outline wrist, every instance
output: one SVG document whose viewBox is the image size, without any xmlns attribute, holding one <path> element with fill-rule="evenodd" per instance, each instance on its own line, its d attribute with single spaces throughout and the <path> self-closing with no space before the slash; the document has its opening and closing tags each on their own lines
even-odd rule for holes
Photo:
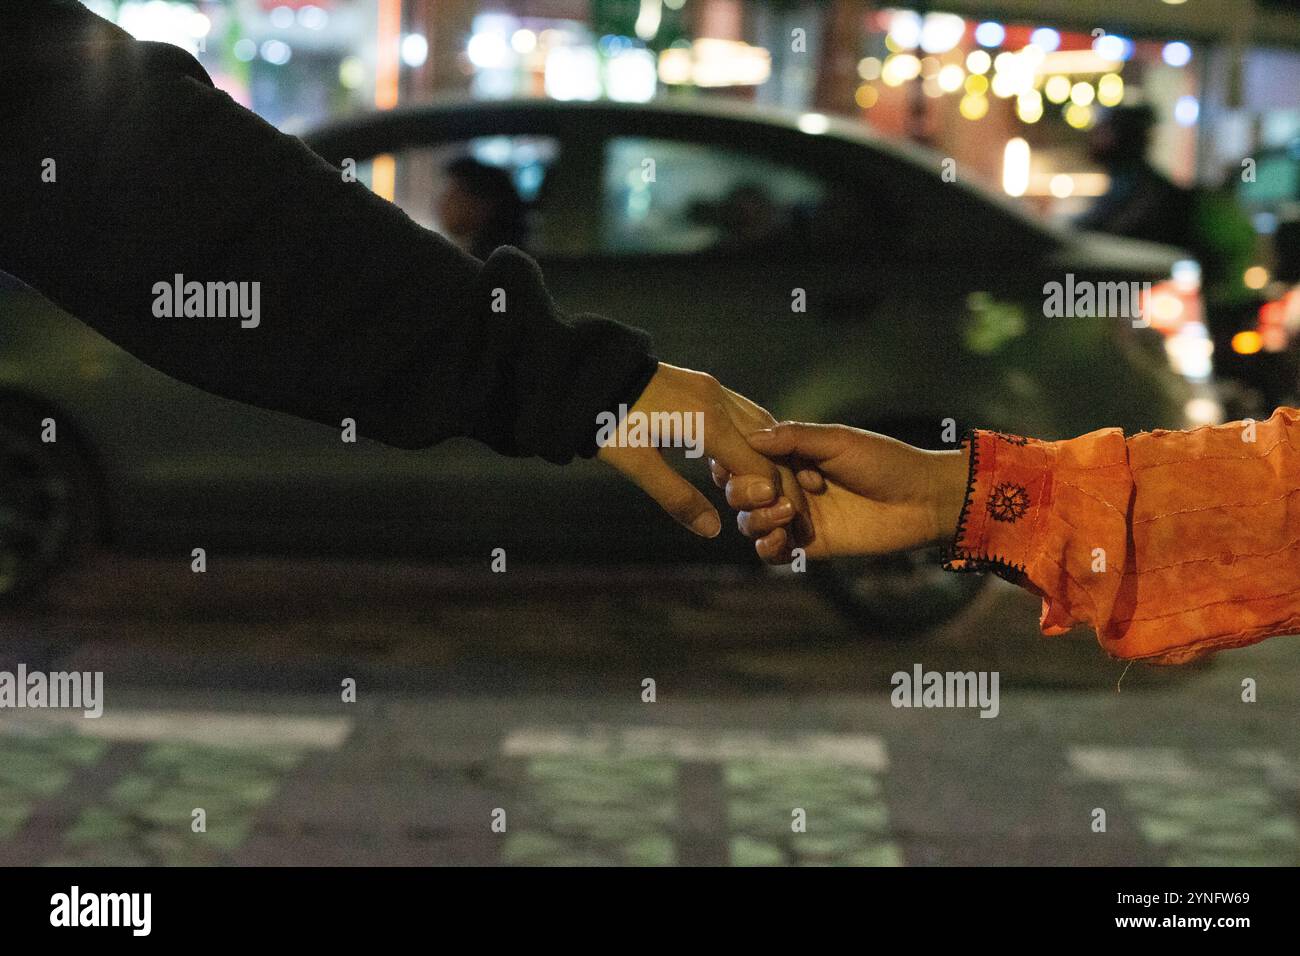
<svg viewBox="0 0 1300 956">
<path fill-rule="evenodd" d="M 932 473 L 930 505 L 933 525 L 930 544 L 950 547 L 955 539 L 960 518 L 967 497 L 970 475 L 970 454 L 969 445 L 957 450 L 931 453 L 934 459 Z"/>
</svg>

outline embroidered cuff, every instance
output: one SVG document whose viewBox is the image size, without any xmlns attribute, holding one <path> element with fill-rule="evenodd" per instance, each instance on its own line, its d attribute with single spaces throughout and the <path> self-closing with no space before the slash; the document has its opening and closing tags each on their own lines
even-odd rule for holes
<svg viewBox="0 0 1300 956">
<path fill-rule="evenodd" d="M 1053 444 L 984 430 L 973 430 L 964 444 L 970 449 L 970 468 L 966 498 L 960 516 L 954 542 L 946 554 L 943 566 L 950 571 L 990 571 L 1014 583 L 1035 590 L 1026 571 L 1035 546 L 1035 531 L 1050 504 L 1052 489 Z"/>
</svg>

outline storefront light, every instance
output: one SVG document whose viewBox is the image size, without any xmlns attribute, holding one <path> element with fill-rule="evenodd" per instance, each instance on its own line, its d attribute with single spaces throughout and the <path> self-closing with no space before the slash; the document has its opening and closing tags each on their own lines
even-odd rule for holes
<svg viewBox="0 0 1300 956">
<path fill-rule="evenodd" d="M 1004 191 L 1009 195 L 1015 197 L 1023 196 L 1028 188 L 1030 174 L 1031 154 L 1029 144 L 1023 138 L 1017 137 L 1008 141 L 1004 149 L 1003 171 L 1002 182 Z"/>
<path fill-rule="evenodd" d="M 973 74 L 985 74 L 991 67 L 992 59 L 986 51 L 981 49 L 970 51 L 966 59 L 966 67 L 969 72 Z"/>
<path fill-rule="evenodd" d="M 1031 124 L 1037 122 L 1043 116 L 1043 104 L 1041 95 L 1037 90 L 1031 89 L 1020 93 L 1017 98 L 1017 115 L 1021 121 Z"/>
<path fill-rule="evenodd" d="M 1005 38 L 1005 29 L 1001 24 L 991 21 L 984 21 L 977 26 L 975 32 L 975 39 L 981 46 L 991 48 L 1000 46 Z"/>
<path fill-rule="evenodd" d="M 658 67 L 659 80 L 668 85 L 685 85 L 691 81 L 693 66 L 690 48 L 678 47 L 673 47 L 660 52 Z"/>
<path fill-rule="evenodd" d="M 1235 334 L 1231 341 L 1233 351 L 1242 355 L 1251 355 L 1260 352 L 1263 347 L 1262 336 L 1255 330 L 1246 330 Z"/>
<path fill-rule="evenodd" d="M 1133 53 L 1133 42 L 1121 36 L 1110 34 L 1103 34 L 1095 39 L 1093 43 L 1093 51 L 1106 60 L 1127 61 Z"/>
<path fill-rule="evenodd" d="M 963 118 L 974 121 L 981 119 L 988 113 L 989 103 L 987 97 L 979 93 L 969 92 L 960 100 L 959 111 Z"/>
<path fill-rule="evenodd" d="M 1162 58 L 1167 65 L 1174 67 L 1184 67 L 1191 61 L 1192 51 L 1189 45 L 1183 42 L 1176 41 L 1165 44 L 1162 50 Z"/>
<path fill-rule="evenodd" d="M 358 89 L 365 83 L 365 65 L 361 58 L 353 54 L 344 58 L 339 65 L 339 82 L 345 89 Z"/>
<path fill-rule="evenodd" d="M 912 50 L 918 47 L 921 37 L 922 21 L 920 15 L 914 11 L 906 10 L 896 10 L 891 15 L 887 38 L 899 51 Z"/>
<path fill-rule="evenodd" d="M 692 45 L 693 62 L 692 71 L 692 83 L 701 87 L 756 86 L 766 82 L 771 72 L 771 54 L 764 48 L 737 41 L 709 38 L 699 38 Z M 919 72 L 919 61 L 915 63 Z"/>
<path fill-rule="evenodd" d="M 956 47 L 963 37 L 966 27 L 965 20 L 959 15 L 947 13 L 929 13 L 923 19 L 920 32 L 919 45 L 924 52 L 934 54 L 946 53 Z"/>
<path fill-rule="evenodd" d="M 1091 106 L 1086 106 L 1071 102 L 1064 111 L 1064 117 L 1068 125 L 1076 129 L 1085 129 L 1091 124 L 1094 114 Z"/>
<path fill-rule="evenodd" d="M 1049 101 L 1055 104 L 1061 104 L 1070 98 L 1071 84 L 1067 76 L 1056 75 L 1049 78 L 1044 86 L 1044 94 Z"/>
<path fill-rule="evenodd" d="M 1030 36 L 1030 42 L 1046 52 L 1053 52 L 1059 48 L 1061 41 L 1060 33 L 1052 28 L 1042 27 L 1034 30 Z"/>
<path fill-rule="evenodd" d="M 641 0 L 639 11 L 634 27 L 637 37 L 644 41 L 651 41 L 657 34 L 661 25 L 663 8 L 662 0 Z"/>
<path fill-rule="evenodd" d="M 822 135 L 830 129 L 830 119 L 824 114 L 811 112 L 802 114 L 797 121 L 798 128 L 803 132 L 812 135 Z"/>
<path fill-rule="evenodd" d="M 199 53 L 199 41 L 208 34 L 211 25 L 207 16 L 199 12 L 193 3 L 171 3 L 164 0 L 149 0 L 145 2 L 128 1 L 121 5 L 116 14 L 116 23 L 138 40 L 163 42 L 182 47 L 193 54 Z"/>
<path fill-rule="evenodd" d="M 1009 72 L 999 72 L 994 75 L 991 86 L 992 91 L 996 97 L 1005 99 L 1009 98 L 1017 93 L 1017 86 L 1014 78 Z"/>
<path fill-rule="evenodd" d="M 564 101 L 579 100 L 597 100 L 601 93 L 599 59 L 595 48 L 580 46 L 556 46 L 549 52 L 544 69 L 544 86 L 546 94 L 551 98 Z"/>
<path fill-rule="evenodd" d="M 1081 107 L 1087 107 L 1094 101 L 1096 92 L 1092 85 L 1084 81 L 1078 81 L 1071 88 L 1070 97 L 1071 101 Z"/>
<path fill-rule="evenodd" d="M 426 38 L 419 34 L 408 34 L 402 38 L 400 52 L 403 63 L 409 67 L 416 68 L 421 66 L 427 61 L 428 45 Z"/>
<path fill-rule="evenodd" d="M 263 60 L 273 65 L 285 65 L 291 60 L 292 51 L 288 44 L 278 39 L 271 39 L 263 42 L 260 48 L 260 54 Z"/>
<path fill-rule="evenodd" d="M 937 77 L 938 85 L 943 92 L 953 93 L 962 88 L 965 77 L 965 73 L 961 66 L 954 64 L 947 64 L 941 69 Z"/>
<path fill-rule="evenodd" d="M 1243 284 L 1248 288 L 1255 290 L 1261 290 L 1268 284 L 1270 276 L 1267 269 L 1262 266 L 1256 265 L 1246 269 L 1243 275 Z"/>
<path fill-rule="evenodd" d="M 466 53 L 471 63 L 481 69 L 493 69 L 505 67 L 510 60 L 511 51 L 503 35 L 494 30 L 478 32 L 472 35 L 467 46 Z"/>
<path fill-rule="evenodd" d="M 322 30 L 327 26 L 329 18 L 328 12 L 319 6 L 308 4 L 298 10 L 297 17 L 299 24 L 306 29 L 315 30 Z"/>
<path fill-rule="evenodd" d="M 861 79 L 869 82 L 880 78 L 882 65 L 880 60 L 875 57 L 866 57 L 859 61 L 858 66 L 858 74 Z"/>
<path fill-rule="evenodd" d="M 513 50 L 520 54 L 527 54 L 532 52 L 536 48 L 538 40 L 537 35 L 532 30 L 524 29 L 519 29 L 512 34 L 510 42 Z"/>
<path fill-rule="evenodd" d="M 269 15 L 269 19 L 271 24 L 274 28 L 282 30 L 291 28 L 294 24 L 295 18 L 295 12 L 292 7 L 285 5 L 281 5 L 272 9 Z"/>
<path fill-rule="evenodd" d="M 918 58 L 910 54 L 897 54 L 887 58 L 882 69 L 882 81 L 889 86 L 898 86 L 905 82 L 916 78 L 920 74 L 921 65 Z"/>
<path fill-rule="evenodd" d="M 1121 76 L 1114 73 L 1104 74 L 1098 81 L 1097 88 L 1097 100 L 1100 105 L 1107 107 L 1113 107 L 1118 105 L 1122 102 L 1124 95 L 1124 84 Z"/>
<path fill-rule="evenodd" d="M 635 48 L 624 50 L 609 60 L 606 66 L 606 92 L 610 99 L 622 102 L 646 102 L 654 97 L 657 85 L 657 73 L 655 56 L 649 50 Z"/>
<path fill-rule="evenodd" d="M 1208 379 L 1213 369 L 1212 359 L 1214 348 L 1204 325 L 1198 322 L 1188 322 L 1165 340 L 1165 347 L 1171 366 L 1179 373 L 1192 381 L 1204 381 Z"/>
<path fill-rule="evenodd" d="M 1199 117 L 1199 101 L 1195 96 L 1189 95 L 1179 96 L 1175 103 L 1174 110 L 1175 121 L 1180 125 L 1188 127 L 1195 125 Z"/>
</svg>

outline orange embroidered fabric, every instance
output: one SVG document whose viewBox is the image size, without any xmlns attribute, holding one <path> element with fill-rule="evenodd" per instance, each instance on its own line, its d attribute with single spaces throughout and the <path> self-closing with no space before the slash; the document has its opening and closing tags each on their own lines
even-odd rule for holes
<svg viewBox="0 0 1300 956">
<path fill-rule="evenodd" d="M 1093 626 L 1103 649 L 1113 657 L 1166 664 L 1182 663 L 1219 650 L 1251 644 L 1275 635 L 1300 632 L 1300 410 L 1279 408 L 1267 422 L 1239 422 L 1181 432 L 1160 430 L 1125 438 L 1120 429 L 1104 429 L 1068 441 L 1046 442 L 976 430 L 970 439 L 971 479 L 955 541 L 944 565 L 951 570 L 991 570 L 1043 597 L 1041 628 L 1046 635 L 1058 635 L 1081 623 Z"/>
</svg>

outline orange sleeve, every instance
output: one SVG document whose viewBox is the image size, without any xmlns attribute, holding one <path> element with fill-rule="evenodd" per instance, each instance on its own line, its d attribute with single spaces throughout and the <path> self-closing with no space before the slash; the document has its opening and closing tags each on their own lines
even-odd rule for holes
<svg viewBox="0 0 1300 956">
<path fill-rule="evenodd" d="M 991 571 L 1043 597 L 1042 631 L 1055 636 L 1082 622 L 1095 628 L 1102 648 L 1113 657 L 1169 664 L 1182 663 L 1219 650 L 1251 644 L 1275 635 L 1300 632 L 1300 410 L 1280 409 L 1266 422 L 1246 421 L 1182 432 L 1156 431 L 1125 438 L 1120 429 L 1104 429 L 1068 441 L 1045 442 L 977 430 L 970 437 L 970 481 L 955 540 L 944 565 L 952 571 Z"/>
</svg>

